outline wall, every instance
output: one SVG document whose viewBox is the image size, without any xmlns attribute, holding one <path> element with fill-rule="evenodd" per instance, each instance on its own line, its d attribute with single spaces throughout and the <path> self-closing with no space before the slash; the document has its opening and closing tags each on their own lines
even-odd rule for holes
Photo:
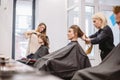
<svg viewBox="0 0 120 80">
<path fill-rule="evenodd" d="M 56 50 L 66 45 L 68 41 L 67 38 L 67 19 L 66 4 L 66 0 L 36 0 L 36 26 L 41 22 L 42 22 L 46 23 L 47 27 L 47 34 L 49 38 L 50 42 L 50 50 L 51 52 Z"/>
<path fill-rule="evenodd" d="M 11 54 L 12 50 L 12 22 L 13 8 L 13 0 L 1 0 L 0 11 L 0 54 L 4 54 L 10 57 L 11 57 L 11 56 L 12 52 Z"/>
</svg>

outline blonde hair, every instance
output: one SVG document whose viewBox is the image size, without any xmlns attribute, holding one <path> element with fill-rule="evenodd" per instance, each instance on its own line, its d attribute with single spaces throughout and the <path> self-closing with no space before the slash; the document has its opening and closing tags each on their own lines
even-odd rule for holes
<svg viewBox="0 0 120 80">
<path fill-rule="evenodd" d="M 104 17 L 104 13 L 103 15 L 100 11 L 99 13 L 95 13 L 92 17 L 92 19 L 100 19 L 102 21 L 102 25 L 101 28 L 104 28 L 107 24 L 107 20 L 105 16 Z"/>
</svg>

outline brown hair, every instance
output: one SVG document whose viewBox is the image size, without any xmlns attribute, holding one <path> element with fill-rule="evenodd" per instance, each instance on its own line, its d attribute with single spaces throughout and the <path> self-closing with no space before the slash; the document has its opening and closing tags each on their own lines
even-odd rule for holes
<svg viewBox="0 0 120 80">
<path fill-rule="evenodd" d="M 43 40 L 45 47 L 46 45 L 49 49 L 48 37 L 46 35 L 42 34 L 41 34 L 37 36 L 39 37 L 37 38 L 41 38 Z"/>
<path fill-rule="evenodd" d="M 114 6 L 113 9 L 114 14 L 118 14 L 120 11 L 120 6 Z"/>
<path fill-rule="evenodd" d="M 80 29 L 78 25 L 73 25 L 69 28 L 73 29 L 74 33 L 77 33 L 77 37 L 82 37 L 84 34 L 81 29 Z"/>
<path fill-rule="evenodd" d="M 37 30 L 35 31 L 39 32 L 39 26 L 40 26 L 44 25 L 45 27 L 45 28 L 41 33 L 45 35 L 46 35 L 46 33 L 47 27 L 45 23 L 40 23 L 38 26 Z"/>
</svg>

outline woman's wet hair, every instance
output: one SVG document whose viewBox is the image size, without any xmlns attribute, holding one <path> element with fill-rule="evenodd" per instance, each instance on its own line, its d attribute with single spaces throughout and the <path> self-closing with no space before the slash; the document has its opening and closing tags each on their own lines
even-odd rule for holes
<svg viewBox="0 0 120 80">
<path fill-rule="evenodd" d="M 78 25 L 73 25 L 69 28 L 73 29 L 75 35 L 75 33 L 77 33 L 77 37 L 82 37 L 84 34 Z"/>
</svg>

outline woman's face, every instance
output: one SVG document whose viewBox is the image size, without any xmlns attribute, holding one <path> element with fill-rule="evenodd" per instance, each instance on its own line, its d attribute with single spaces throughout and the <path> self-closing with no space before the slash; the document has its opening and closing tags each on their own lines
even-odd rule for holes
<svg viewBox="0 0 120 80">
<path fill-rule="evenodd" d="M 40 45 L 44 45 L 44 42 L 43 41 L 39 36 L 38 41 Z"/>
<path fill-rule="evenodd" d="M 75 38 L 75 36 L 74 32 L 72 28 L 71 27 L 68 31 L 68 34 L 67 35 L 69 40 L 71 40 Z"/>
<path fill-rule="evenodd" d="M 93 25 L 98 29 L 100 29 L 102 26 L 102 21 L 99 19 L 93 19 Z"/>
<path fill-rule="evenodd" d="M 44 25 L 40 25 L 42 26 L 38 26 L 40 27 L 38 28 L 41 33 L 45 28 L 45 26 Z"/>
</svg>

